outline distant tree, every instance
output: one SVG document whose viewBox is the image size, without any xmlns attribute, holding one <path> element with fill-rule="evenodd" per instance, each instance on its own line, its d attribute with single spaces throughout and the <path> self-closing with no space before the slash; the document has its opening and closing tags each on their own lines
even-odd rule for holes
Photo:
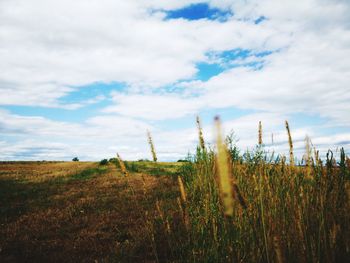
<svg viewBox="0 0 350 263">
<path fill-rule="evenodd" d="M 150 162 L 150 160 L 146 159 L 139 159 L 138 162 Z"/>
<path fill-rule="evenodd" d="M 75 157 L 71 160 L 74 162 L 78 162 L 79 160 L 79 158 L 77 157 Z"/>
<path fill-rule="evenodd" d="M 102 159 L 99 164 L 102 165 L 107 165 L 108 164 L 108 160 L 106 159 Z"/>
</svg>

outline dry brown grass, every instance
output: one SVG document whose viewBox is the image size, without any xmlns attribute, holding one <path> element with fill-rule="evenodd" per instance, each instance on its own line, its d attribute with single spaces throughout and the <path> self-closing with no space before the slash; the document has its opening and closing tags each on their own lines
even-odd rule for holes
<svg viewBox="0 0 350 263">
<path fill-rule="evenodd" d="M 36 163 L 22 163 L 0 164 L 0 212 L 0 262 L 131 262 L 145 262 L 154 260 L 153 251 L 147 236 L 147 231 L 143 216 L 137 207 L 142 205 L 142 210 L 153 214 L 155 201 L 164 199 L 159 190 L 174 186 L 174 191 L 178 191 L 176 185 L 168 178 L 157 178 L 146 175 L 136 174 L 126 178 L 121 173 L 114 165 L 109 165 L 106 172 L 98 175 L 94 174 L 86 179 L 69 179 L 85 169 L 96 168 L 98 164 L 92 163 Z M 144 187 L 148 194 L 146 199 L 144 195 Z"/>
<path fill-rule="evenodd" d="M 52 179 L 56 177 L 68 176 L 80 172 L 84 169 L 93 167 L 95 163 L 87 162 L 4 162 L 0 164 L 1 169 L 0 174 L 1 179 L 20 180 L 24 180 L 35 183 L 36 182 L 44 182 Z"/>
</svg>

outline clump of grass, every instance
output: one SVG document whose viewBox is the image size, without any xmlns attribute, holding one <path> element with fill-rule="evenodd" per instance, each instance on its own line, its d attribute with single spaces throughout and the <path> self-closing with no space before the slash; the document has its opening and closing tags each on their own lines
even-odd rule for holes
<svg viewBox="0 0 350 263">
<path fill-rule="evenodd" d="M 139 172 L 140 170 L 136 162 L 130 161 L 124 161 L 124 165 L 125 165 L 127 171 L 130 172 Z"/>
<path fill-rule="evenodd" d="M 90 179 L 93 175 L 100 175 L 108 171 L 106 167 L 94 167 L 92 168 L 87 168 L 83 170 L 68 177 L 68 181 L 75 180 L 86 180 Z"/>
</svg>

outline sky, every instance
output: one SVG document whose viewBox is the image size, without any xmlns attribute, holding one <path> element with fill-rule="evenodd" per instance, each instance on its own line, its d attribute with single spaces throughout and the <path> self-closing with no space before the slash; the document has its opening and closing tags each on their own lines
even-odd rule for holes
<svg viewBox="0 0 350 263">
<path fill-rule="evenodd" d="M 323 153 L 329 149 L 336 152 L 342 146 L 350 153 L 350 3 L 346 0 L 215 0 L 211 1 L 185 0 L 131 0 L 127 1 L 115 0 L 0 0 L 0 160 L 70 160 L 76 156 L 83 160 L 97 160 L 114 157 L 117 152 L 125 159 L 134 160 L 151 157 L 146 135 L 147 130 L 151 131 L 159 161 L 175 161 L 194 151 L 198 140 L 195 119 L 197 115 L 201 117 L 206 143 L 213 145 L 213 119 L 217 114 L 222 118 L 225 135 L 234 130 L 241 151 L 254 148 L 257 142 L 259 120 L 263 126 L 263 140 L 267 151 L 288 154 L 288 139 L 284 124 L 285 120 L 289 121 L 297 158 L 301 158 L 305 150 L 305 136 L 309 135 L 314 146 Z"/>
</svg>

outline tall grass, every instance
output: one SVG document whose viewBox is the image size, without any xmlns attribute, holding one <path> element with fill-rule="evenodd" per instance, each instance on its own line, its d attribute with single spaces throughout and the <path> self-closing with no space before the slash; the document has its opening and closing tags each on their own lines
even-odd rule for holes
<svg viewBox="0 0 350 263">
<path fill-rule="evenodd" d="M 350 162 L 342 148 L 340 152 L 340 161 L 336 163 L 333 154 L 330 150 L 324 162 L 320 160 L 316 150 L 312 153 L 309 139 L 307 139 L 307 167 L 294 165 L 293 144 L 288 122 L 286 126 L 290 149 L 290 163 L 280 156 L 272 159 L 264 150 L 262 142 L 262 126 L 259 122 L 258 147 L 253 151 L 240 155 L 231 140 L 222 138 L 219 118 L 215 120 L 217 140 L 216 149 L 205 147 L 199 119 L 196 120 L 199 131 L 199 145 L 195 154 L 181 168 L 181 177 L 179 177 L 179 195 L 183 198 L 178 198 L 180 220 L 170 228 L 179 230 L 164 233 L 169 241 L 171 252 L 170 261 L 175 259 L 181 262 L 344 262 L 350 258 L 350 207 L 349 203 L 350 183 Z"/>
</svg>

